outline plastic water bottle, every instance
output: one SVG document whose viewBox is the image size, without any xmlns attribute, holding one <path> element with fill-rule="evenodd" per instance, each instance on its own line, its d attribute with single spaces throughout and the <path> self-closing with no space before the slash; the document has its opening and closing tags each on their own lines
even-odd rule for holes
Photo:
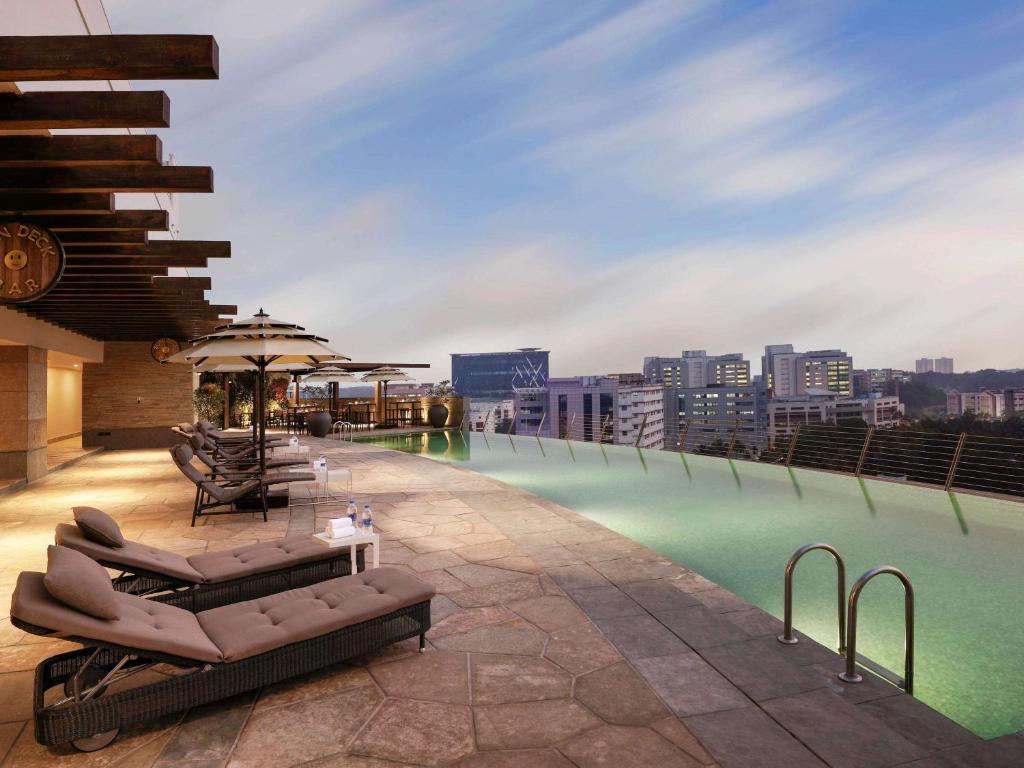
<svg viewBox="0 0 1024 768">
<path fill-rule="evenodd" d="M 318 459 L 316 468 L 318 471 L 322 471 L 326 470 L 327 465 L 327 461 L 325 457 L 321 454 Z"/>
<path fill-rule="evenodd" d="M 370 505 L 366 504 L 363 508 L 362 523 L 363 532 L 366 534 L 372 533 L 372 515 Z"/>
<path fill-rule="evenodd" d="M 349 503 L 347 510 L 347 514 L 352 523 L 354 529 L 357 525 L 357 516 L 358 512 L 356 504 L 353 498 Z"/>
</svg>

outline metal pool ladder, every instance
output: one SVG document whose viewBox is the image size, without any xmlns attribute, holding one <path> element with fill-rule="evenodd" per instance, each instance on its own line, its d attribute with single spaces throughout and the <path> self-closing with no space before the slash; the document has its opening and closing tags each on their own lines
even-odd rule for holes
<svg viewBox="0 0 1024 768">
<path fill-rule="evenodd" d="M 841 555 L 835 547 L 824 543 L 816 543 L 803 546 L 795 552 L 788 562 L 785 571 L 784 598 L 784 633 L 777 638 L 780 643 L 791 645 L 799 641 L 793 634 L 792 609 L 792 579 L 795 566 L 804 555 L 811 551 L 822 550 L 829 552 L 837 563 L 838 591 L 839 652 L 845 655 L 845 670 L 836 676 L 845 683 L 860 683 L 864 678 L 855 670 L 858 663 L 913 696 L 914 632 L 914 591 L 908 576 L 898 568 L 886 565 L 870 569 L 859 577 L 852 588 L 847 602 L 845 595 L 845 564 Z M 884 667 L 856 652 L 857 620 L 857 609 L 861 593 L 869 581 L 882 574 L 892 574 L 903 584 L 905 597 L 905 644 L 904 677 L 900 678 Z M 844 614 L 844 601 L 847 605 Z"/>
</svg>

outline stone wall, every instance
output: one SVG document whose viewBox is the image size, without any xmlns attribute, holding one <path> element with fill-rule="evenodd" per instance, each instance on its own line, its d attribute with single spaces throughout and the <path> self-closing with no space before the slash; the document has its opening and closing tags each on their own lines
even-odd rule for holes
<svg viewBox="0 0 1024 768">
<path fill-rule="evenodd" d="M 151 356 L 149 342 L 105 342 L 104 363 L 88 363 L 84 365 L 82 392 L 82 432 L 84 445 L 118 449 L 171 446 L 177 442 L 169 428 L 175 424 L 193 421 L 192 397 L 193 379 L 190 366 L 158 363 Z"/>
<path fill-rule="evenodd" d="M 0 479 L 27 479 L 31 482 L 47 472 L 47 353 L 45 349 L 29 346 L 0 345 Z"/>
</svg>

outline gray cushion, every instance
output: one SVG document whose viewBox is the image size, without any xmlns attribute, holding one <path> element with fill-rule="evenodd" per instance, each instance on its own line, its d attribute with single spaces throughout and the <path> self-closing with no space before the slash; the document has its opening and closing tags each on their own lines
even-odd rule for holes
<svg viewBox="0 0 1024 768">
<path fill-rule="evenodd" d="M 44 581 L 45 588 L 52 597 L 68 606 L 95 618 L 104 619 L 119 619 L 120 609 L 109 577 L 104 568 L 85 555 L 65 547 L 50 545 L 47 550 L 48 563 Z"/>
<path fill-rule="evenodd" d="M 98 509 L 84 506 L 77 506 L 72 509 L 77 526 L 86 537 L 98 543 L 111 547 L 124 547 L 125 540 L 117 523 L 110 516 Z"/>
<path fill-rule="evenodd" d="M 210 583 L 230 580 L 319 560 L 327 560 L 338 556 L 338 552 L 324 546 L 309 535 L 298 535 L 239 547 L 228 550 L 201 553 L 187 557 L 188 564 L 201 573 L 204 581 Z M 351 550 L 344 548 L 346 554 Z M 366 548 L 364 543 L 359 549 Z"/>
<path fill-rule="evenodd" d="M 108 547 L 86 538 L 76 527 L 65 524 L 59 524 L 56 529 L 55 539 L 57 544 L 73 549 L 99 562 L 131 572 L 141 569 L 154 574 L 162 574 L 172 578 L 191 583 L 199 583 L 204 581 L 202 574 L 190 565 L 186 558 L 176 553 L 148 546 L 138 542 L 126 541 L 124 546 L 119 548 Z"/>
<path fill-rule="evenodd" d="M 73 609 L 54 599 L 45 589 L 43 573 L 22 572 L 18 578 L 11 605 L 12 616 L 33 625 L 53 630 L 56 637 L 75 637 L 95 640 L 207 662 L 219 662 L 222 655 L 201 629 L 195 615 L 184 609 L 124 593 L 114 593 L 122 616 L 115 620 L 102 620 Z"/>
<path fill-rule="evenodd" d="M 382 567 L 257 599 L 215 608 L 195 614 L 207 635 L 220 650 L 226 662 L 238 660 L 341 629 L 429 599 L 436 593 L 434 587 L 409 573 L 396 568 Z"/>
</svg>

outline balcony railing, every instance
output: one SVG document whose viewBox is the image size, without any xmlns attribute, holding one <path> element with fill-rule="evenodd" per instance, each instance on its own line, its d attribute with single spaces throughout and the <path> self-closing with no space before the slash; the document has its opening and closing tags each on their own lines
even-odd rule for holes
<svg viewBox="0 0 1024 768">
<path fill-rule="evenodd" d="M 664 433 L 665 450 L 836 472 L 855 476 L 922 484 L 950 491 L 970 491 L 1024 498 L 1024 439 L 963 433 L 935 432 L 903 427 L 883 428 L 802 423 L 782 434 L 770 435 L 767 430 L 748 421 L 711 418 L 688 419 L 680 423 L 678 439 L 666 423 L 655 428 Z M 627 438 L 621 436 L 621 425 L 608 418 L 575 416 L 563 421 L 544 419 L 539 427 L 522 431 L 518 434 L 576 441 L 643 446 L 647 429 L 655 429 L 650 422 L 630 422 Z M 497 431 L 516 434 L 515 423 L 498 425 Z"/>
</svg>

